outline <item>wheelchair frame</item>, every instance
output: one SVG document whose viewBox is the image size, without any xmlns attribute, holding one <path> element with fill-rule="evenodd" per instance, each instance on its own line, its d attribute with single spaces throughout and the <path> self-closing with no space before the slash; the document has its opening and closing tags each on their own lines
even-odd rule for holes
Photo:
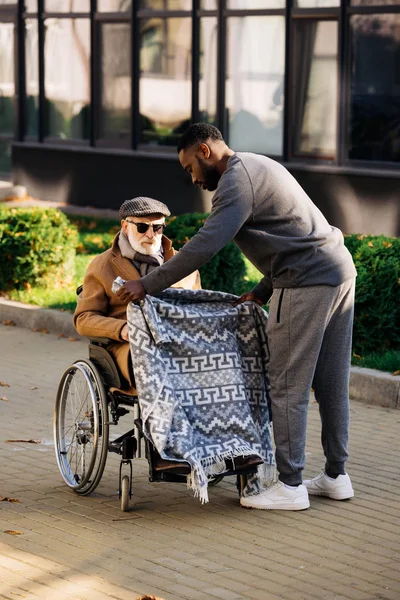
<svg viewBox="0 0 400 600">
<path fill-rule="evenodd" d="M 119 471 L 119 495 L 122 510 L 127 512 L 132 494 L 133 479 L 132 459 L 142 457 L 142 443 L 144 439 L 145 453 L 149 466 L 149 481 L 186 482 L 186 476 L 166 471 L 155 470 L 155 448 L 143 433 L 138 398 L 121 389 L 121 379 L 113 358 L 105 347 L 111 342 L 106 338 L 90 338 L 89 349 L 89 359 L 81 359 L 76 361 L 65 370 L 59 382 L 56 399 L 54 417 L 54 433 L 55 449 L 58 466 L 64 482 L 75 492 L 80 495 L 87 495 L 94 491 L 101 479 L 109 451 L 121 456 Z M 109 440 L 110 426 L 118 424 L 120 418 L 127 414 L 134 414 L 134 427 L 114 440 Z M 237 487 L 240 494 L 246 483 L 248 474 L 256 472 L 256 468 L 251 467 L 239 473 L 234 471 L 215 476 L 209 481 L 209 485 L 215 485 L 227 475 L 237 475 Z M 122 475 L 124 467 L 128 467 L 128 474 Z"/>
</svg>

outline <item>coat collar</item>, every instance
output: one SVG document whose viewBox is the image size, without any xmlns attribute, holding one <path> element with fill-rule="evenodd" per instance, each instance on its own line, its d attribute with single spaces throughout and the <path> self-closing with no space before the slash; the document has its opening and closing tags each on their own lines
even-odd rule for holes
<svg viewBox="0 0 400 600">
<path fill-rule="evenodd" d="M 113 241 L 111 249 L 112 257 L 112 261 L 125 280 L 135 280 L 140 279 L 140 275 L 130 260 L 122 256 L 118 244 L 118 239 L 121 232 L 118 232 Z M 172 246 L 172 243 L 170 239 L 163 235 L 162 238 L 162 244 L 164 255 L 164 260 L 167 261 L 173 256 L 175 252 Z"/>
</svg>

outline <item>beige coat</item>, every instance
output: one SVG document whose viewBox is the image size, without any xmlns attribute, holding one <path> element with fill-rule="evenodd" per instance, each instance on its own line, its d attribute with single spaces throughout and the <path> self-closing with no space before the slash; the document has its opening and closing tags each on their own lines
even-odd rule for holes
<svg viewBox="0 0 400 600">
<path fill-rule="evenodd" d="M 90 264 L 84 277 L 83 290 L 78 297 L 76 309 L 74 315 L 74 324 L 77 331 L 80 335 L 90 337 L 104 337 L 114 341 L 106 347 L 115 358 L 121 374 L 128 383 L 132 386 L 132 369 L 130 360 L 129 344 L 121 339 L 121 331 L 126 322 L 126 306 L 111 289 L 113 281 L 119 276 L 126 280 L 135 280 L 140 279 L 140 275 L 130 260 L 122 256 L 119 248 L 118 241 L 119 234 L 117 234 L 110 249 L 95 257 Z M 189 289 L 201 289 L 199 272 L 196 271 L 173 286 Z M 176 252 L 173 248 L 171 241 L 163 235 L 162 243 L 165 261 L 169 260 Z"/>
</svg>

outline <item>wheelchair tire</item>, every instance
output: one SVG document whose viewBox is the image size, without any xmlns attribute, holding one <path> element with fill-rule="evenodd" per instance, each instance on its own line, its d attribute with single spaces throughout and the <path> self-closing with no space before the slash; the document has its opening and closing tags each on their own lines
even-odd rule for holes
<svg viewBox="0 0 400 600">
<path fill-rule="evenodd" d="M 61 474 L 66 484 L 77 493 L 81 495 L 86 495 L 92 492 L 97 486 L 103 473 L 107 458 L 109 437 L 109 420 L 107 398 L 102 380 L 97 367 L 89 360 L 83 359 L 74 362 L 62 375 L 57 392 L 54 419 L 54 437 L 56 457 Z"/>
<path fill-rule="evenodd" d="M 121 510 L 125 512 L 129 511 L 130 486 L 130 480 L 128 475 L 124 475 L 121 481 Z"/>
<path fill-rule="evenodd" d="M 216 485 L 224 479 L 224 475 L 214 475 L 216 476 L 212 476 L 208 481 L 208 486 L 212 486 L 211 487 Z"/>
</svg>

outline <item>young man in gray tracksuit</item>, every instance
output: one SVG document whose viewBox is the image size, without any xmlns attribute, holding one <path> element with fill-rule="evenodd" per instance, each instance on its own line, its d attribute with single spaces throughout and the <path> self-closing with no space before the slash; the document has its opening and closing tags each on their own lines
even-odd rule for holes
<svg viewBox="0 0 400 600">
<path fill-rule="evenodd" d="M 349 414 L 348 390 L 356 271 L 350 254 L 344 245 L 342 233 L 330 225 L 297 182 L 282 165 L 264 156 L 232 151 L 225 143 L 219 130 L 209 124 L 194 124 L 183 134 L 178 148 L 180 164 L 191 176 L 194 184 L 214 192 L 211 214 L 196 235 L 169 261 L 140 280 L 127 282 L 119 292 L 126 302 L 142 299 L 146 293 L 157 294 L 202 266 L 233 239 L 245 255 L 264 275 L 258 285 L 240 298 L 240 302 L 251 300 L 262 304 L 271 299 L 268 326 L 270 395 L 279 481 L 271 487 L 239 500 L 243 506 L 262 509 L 302 510 L 309 507 L 309 494 L 326 496 L 338 500 L 351 498 L 354 494 L 350 479 L 346 472 Z M 305 454 L 307 413 L 311 386 L 319 405 L 322 427 L 322 444 L 326 459 L 325 470 L 314 479 L 302 482 Z"/>
</svg>

